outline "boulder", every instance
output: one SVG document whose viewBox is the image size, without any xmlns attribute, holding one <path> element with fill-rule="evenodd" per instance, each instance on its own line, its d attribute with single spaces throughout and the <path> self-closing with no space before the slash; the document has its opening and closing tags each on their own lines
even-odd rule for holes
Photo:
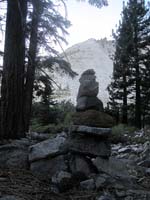
<svg viewBox="0 0 150 200">
<path fill-rule="evenodd" d="M 95 137 L 96 136 L 102 138 L 109 138 L 107 137 L 111 136 L 111 128 L 104 128 L 94 127 L 79 125 L 72 125 L 70 129 L 70 133 L 73 133 L 85 136 L 89 136 L 88 135 Z"/>
<path fill-rule="evenodd" d="M 118 177 L 126 179 L 124 180 L 130 179 L 130 177 L 127 166 L 125 163 L 118 159 L 112 158 L 112 157 L 108 159 L 104 159 L 104 158 L 97 157 L 94 161 L 93 159 L 93 163 L 96 167 L 100 173 L 105 173 L 111 175 L 111 176 L 116 178 Z"/>
<path fill-rule="evenodd" d="M 40 177 L 41 178 L 45 179 L 46 178 L 50 178 L 54 175 L 60 171 L 64 170 L 64 172 L 68 168 L 66 163 L 65 160 L 64 156 L 60 155 L 61 156 L 58 156 L 52 159 L 42 159 L 31 163 L 30 168 L 30 169 L 32 172 L 34 174 Z"/>
<path fill-rule="evenodd" d="M 84 80 L 80 85 L 78 93 L 77 99 L 80 97 L 84 96 L 91 97 L 96 97 L 98 94 L 99 89 L 99 85 L 98 82 L 88 79 L 89 80 Z"/>
<path fill-rule="evenodd" d="M 66 139 L 67 138 L 58 135 L 57 137 L 50 139 L 44 141 L 31 146 L 30 148 L 29 157 L 29 161 L 32 162 L 34 161 L 43 159 L 47 157 L 56 157 L 54 156 L 59 155 L 63 153 L 60 149 L 61 147 L 64 143 Z"/>
<path fill-rule="evenodd" d="M 95 183 L 94 179 L 90 179 L 80 182 L 80 185 L 81 189 L 89 191 L 90 190 L 91 191 L 95 189 Z"/>
<path fill-rule="evenodd" d="M 64 171 L 60 171 L 56 173 L 52 178 L 52 184 L 54 184 L 57 188 L 58 186 L 58 190 L 61 192 L 64 192 L 72 188 L 73 187 L 72 180 L 72 175 L 68 172 Z"/>
<path fill-rule="evenodd" d="M 88 161 L 89 160 L 84 157 L 79 155 L 71 155 L 70 159 L 69 160 L 69 168 L 70 170 L 73 175 L 80 174 L 84 176 L 85 177 L 87 177 L 93 172 Z"/>
<path fill-rule="evenodd" d="M 109 141 L 105 140 L 101 140 L 93 137 L 84 137 L 76 136 L 76 137 L 68 139 L 67 143 L 66 144 L 69 151 L 84 155 L 90 156 L 93 157 L 99 156 L 107 158 L 110 156 L 111 151 L 111 147 Z"/>
<path fill-rule="evenodd" d="M 111 128 L 114 124 L 114 122 L 113 118 L 109 115 L 105 113 L 94 110 L 89 110 L 82 112 L 78 112 L 74 113 L 73 118 L 73 124 L 76 125 L 82 125 L 94 127 L 109 128 Z"/>
<path fill-rule="evenodd" d="M 97 110 L 103 112 L 104 108 L 103 110 L 103 105 L 102 101 L 98 99 L 99 98 L 93 96 L 93 97 L 86 96 L 82 96 L 77 99 L 77 103 L 76 110 L 79 111 L 85 111 L 90 109 Z"/>
</svg>

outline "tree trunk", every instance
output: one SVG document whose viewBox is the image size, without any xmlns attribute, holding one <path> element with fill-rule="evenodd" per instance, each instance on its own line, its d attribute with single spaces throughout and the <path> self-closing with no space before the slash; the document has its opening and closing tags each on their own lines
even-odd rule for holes
<svg viewBox="0 0 150 200">
<path fill-rule="evenodd" d="M 31 32 L 30 39 L 29 52 L 28 57 L 29 55 L 28 61 L 28 65 L 26 75 L 25 93 L 25 100 L 24 109 L 25 127 L 25 128 L 26 133 L 29 129 L 30 120 L 31 112 L 32 101 L 33 91 L 34 80 L 35 76 L 36 60 L 37 47 L 38 39 L 38 26 L 40 14 L 40 9 L 39 0 L 33 0 L 33 10 L 32 19 Z"/>
<path fill-rule="evenodd" d="M 123 92 L 123 105 L 122 118 L 122 122 L 123 124 L 127 124 L 127 85 L 126 76 L 124 73 L 123 78 L 123 85 L 124 83 Z"/>
<path fill-rule="evenodd" d="M 141 86 L 140 81 L 139 66 L 137 63 L 136 70 L 136 97 L 135 112 L 135 119 L 136 127 L 140 129 L 141 127 L 141 95 L 140 84 Z"/>
<path fill-rule="evenodd" d="M 3 72 L 1 92 L 1 127 L 0 138 L 17 138 L 24 137 L 25 131 L 24 133 L 23 110 L 23 104 L 24 82 L 24 72 L 25 66 L 24 62 L 25 58 L 25 24 L 26 20 L 27 2 L 26 0 L 7 0 L 7 14 L 6 27 L 5 40 L 4 61 Z"/>
</svg>

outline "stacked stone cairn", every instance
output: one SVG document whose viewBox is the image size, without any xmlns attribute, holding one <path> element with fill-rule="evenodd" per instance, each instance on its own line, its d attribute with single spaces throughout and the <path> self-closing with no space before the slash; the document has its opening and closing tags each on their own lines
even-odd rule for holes
<svg viewBox="0 0 150 200">
<path fill-rule="evenodd" d="M 93 69 L 87 69 L 81 76 L 80 80 L 80 85 L 78 94 L 77 99 L 76 113 L 73 116 L 73 125 L 71 126 L 70 135 L 70 150 L 81 156 L 81 155 L 85 157 L 87 156 L 95 158 L 96 156 L 108 159 L 110 156 L 111 152 L 111 148 L 109 140 L 109 138 L 111 134 L 111 126 L 112 128 L 114 122 L 113 121 L 112 117 L 105 113 L 104 114 L 103 104 L 101 100 L 97 97 L 99 90 L 99 85 L 97 81 L 96 83 L 96 78 L 95 73 Z"/>
<path fill-rule="evenodd" d="M 90 189 L 94 189 L 95 187 L 94 179 L 92 178 L 92 174 L 96 176 L 102 171 L 105 171 L 105 165 L 107 165 L 111 152 L 111 148 L 109 140 L 111 133 L 111 128 L 113 124 L 113 118 L 105 113 L 104 114 L 103 104 L 98 98 L 97 96 L 99 88 L 98 82 L 96 82 L 96 78 L 94 70 L 90 69 L 83 73 L 80 79 L 80 85 L 78 94 L 77 98 L 77 102 L 76 111 L 73 116 L 73 123 L 70 128 L 69 135 L 61 134 L 54 138 L 46 140 L 40 143 L 34 145 L 30 147 L 29 160 L 30 164 L 30 168 L 33 173 L 40 175 L 44 178 L 44 176 L 51 179 L 52 183 L 56 186 L 59 191 L 63 191 L 80 184 L 84 186 L 86 179 L 88 182 L 88 186 L 90 180 Z M 103 169 L 99 168 L 100 165 Z"/>
</svg>

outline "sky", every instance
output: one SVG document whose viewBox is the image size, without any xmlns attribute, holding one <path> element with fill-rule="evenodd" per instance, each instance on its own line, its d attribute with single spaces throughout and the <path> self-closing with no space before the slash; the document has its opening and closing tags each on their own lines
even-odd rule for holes
<svg viewBox="0 0 150 200">
<path fill-rule="evenodd" d="M 64 46 L 65 49 L 77 43 L 79 43 L 91 38 L 99 39 L 107 37 L 109 39 L 111 39 L 112 29 L 115 29 L 116 25 L 121 17 L 121 14 L 120 16 L 122 10 L 123 0 L 108 0 L 109 5 L 107 7 L 103 7 L 99 9 L 90 5 L 86 2 L 75 0 L 67 0 L 66 4 L 67 6 L 67 12 L 68 18 L 71 22 L 72 26 L 68 30 L 70 35 L 66 37 L 66 38 L 68 42 L 68 46 Z"/>
</svg>

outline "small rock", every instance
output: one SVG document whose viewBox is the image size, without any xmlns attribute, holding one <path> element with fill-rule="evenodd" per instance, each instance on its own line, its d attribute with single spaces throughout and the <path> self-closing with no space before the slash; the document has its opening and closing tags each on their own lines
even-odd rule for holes
<svg viewBox="0 0 150 200">
<path fill-rule="evenodd" d="M 97 200 L 114 200 L 114 198 L 113 198 L 109 195 L 104 195 L 99 197 L 98 196 Z"/>
<path fill-rule="evenodd" d="M 150 176 L 150 168 L 149 168 L 148 169 L 147 168 L 145 172 L 146 174 L 146 175 Z"/>
<path fill-rule="evenodd" d="M 94 190 L 95 188 L 95 184 L 94 179 L 91 179 L 87 180 L 80 182 L 80 185 L 81 189 L 88 190 Z"/>
<path fill-rule="evenodd" d="M 131 152 L 131 148 L 129 147 L 125 147 L 120 149 L 119 148 L 118 153 L 130 153 Z"/>
<path fill-rule="evenodd" d="M 98 176 L 96 179 L 95 184 L 97 189 L 103 188 L 104 186 L 105 184 L 106 186 L 106 177 L 102 176 Z"/>
<path fill-rule="evenodd" d="M 24 200 L 21 198 L 17 197 L 13 195 L 4 195 L 6 196 L 2 196 L 0 199 L 1 200 Z"/>
<path fill-rule="evenodd" d="M 60 192 L 62 192 L 67 191 L 67 190 L 72 188 L 73 185 L 71 183 L 72 176 L 69 172 L 63 171 L 61 171 L 57 173 L 52 177 L 52 184 L 56 185 L 57 186 L 58 186 Z"/>
<path fill-rule="evenodd" d="M 149 168 L 150 166 L 150 159 L 145 159 L 147 160 L 144 160 L 138 163 L 139 166 L 145 167 Z"/>
</svg>

